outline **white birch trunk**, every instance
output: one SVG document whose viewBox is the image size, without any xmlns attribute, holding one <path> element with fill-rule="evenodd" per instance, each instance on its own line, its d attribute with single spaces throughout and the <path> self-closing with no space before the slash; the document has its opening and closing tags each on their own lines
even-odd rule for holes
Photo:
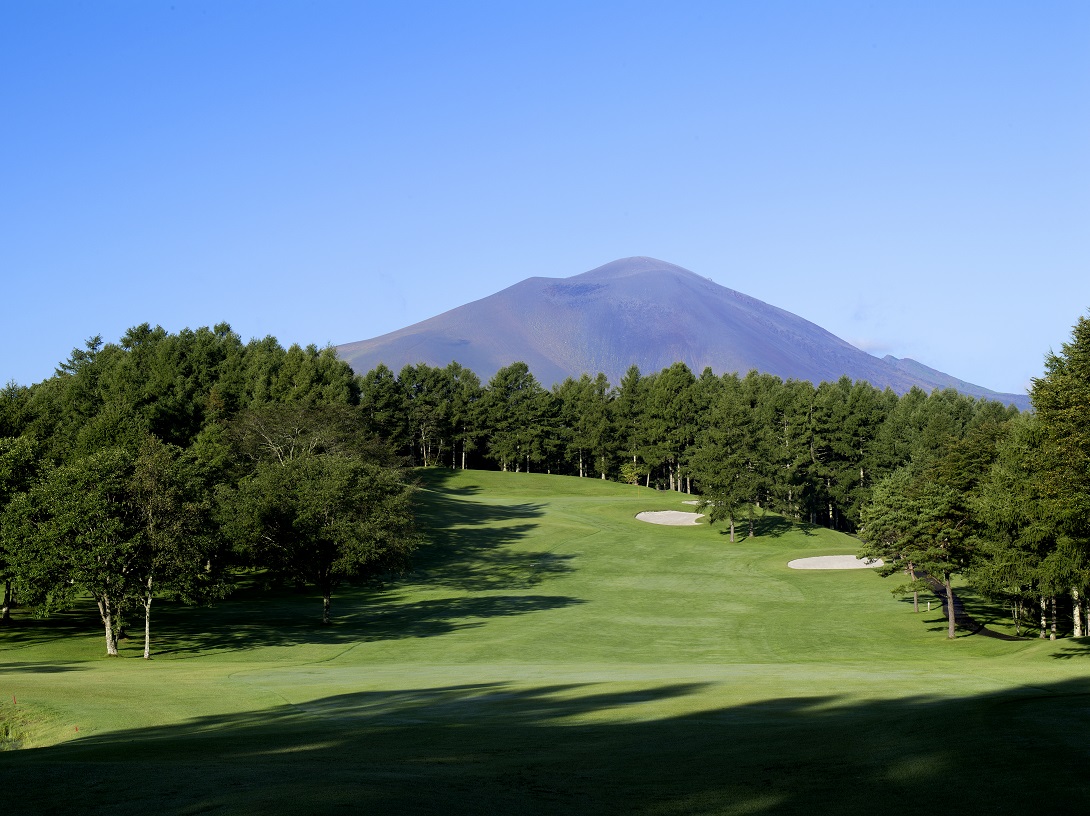
<svg viewBox="0 0 1090 816">
<path fill-rule="evenodd" d="M 1073 637 L 1083 637 L 1083 623 L 1081 603 L 1081 598 L 1078 589 L 1073 587 L 1071 591 L 1073 606 Z"/>
<path fill-rule="evenodd" d="M 117 643 L 117 635 L 114 628 L 114 622 L 115 616 L 109 602 L 108 596 L 101 596 L 97 602 L 105 633 L 107 656 L 118 656 Z"/>
<path fill-rule="evenodd" d="M 951 582 L 949 574 L 944 577 L 947 605 L 948 631 L 948 639 L 955 639 L 955 620 L 954 599 Z"/>
<path fill-rule="evenodd" d="M 913 589 L 913 609 L 914 613 L 919 613 L 919 605 L 918 590 Z M 906 572 L 913 583 L 916 581 L 916 577 L 913 564 L 910 562 L 906 570 Z"/>
<path fill-rule="evenodd" d="M 149 593 L 145 598 L 144 607 L 145 605 L 145 627 L 144 650 L 143 657 L 146 661 L 151 659 L 150 652 L 150 612 L 152 601 L 152 597 L 149 589 Z"/>
</svg>

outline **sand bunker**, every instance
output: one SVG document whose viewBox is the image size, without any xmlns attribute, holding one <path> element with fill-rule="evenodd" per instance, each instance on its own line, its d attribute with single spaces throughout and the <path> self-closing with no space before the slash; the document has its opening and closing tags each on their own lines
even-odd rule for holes
<svg viewBox="0 0 1090 816">
<path fill-rule="evenodd" d="M 636 515 L 637 520 L 655 524 L 673 526 L 689 526 L 699 524 L 698 520 L 703 517 L 703 514 L 679 511 L 656 511 L 652 512 L 642 512 Z"/>
<path fill-rule="evenodd" d="M 835 555 L 831 556 L 812 557 L 793 560 L 787 563 L 789 568 L 796 569 L 831 570 L 872 568 L 882 566 L 884 562 L 880 559 L 864 560 L 852 555 Z"/>
</svg>

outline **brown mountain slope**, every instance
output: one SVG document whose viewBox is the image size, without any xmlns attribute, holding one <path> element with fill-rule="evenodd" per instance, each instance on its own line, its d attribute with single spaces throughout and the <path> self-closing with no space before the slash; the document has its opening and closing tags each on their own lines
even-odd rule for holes
<svg viewBox="0 0 1090 816">
<path fill-rule="evenodd" d="M 647 257 L 623 258 L 572 278 L 530 278 L 490 296 L 377 338 L 341 345 L 336 350 L 360 374 L 383 362 L 396 372 L 406 364 L 424 363 L 441 367 L 455 360 L 487 381 L 499 368 L 521 359 L 545 386 L 582 374 L 603 372 L 615 385 L 633 363 L 648 374 L 682 360 L 697 374 L 708 366 L 716 373 L 759 371 L 790 379 L 833 382 L 844 375 L 902 393 L 917 385 L 926 391 L 953 386 L 963 393 L 1029 407 L 1028 396 L 994 393 L 909 360 L 873 357 L 802 318 L 708 280 L 678 266 Z"/>
</svg>

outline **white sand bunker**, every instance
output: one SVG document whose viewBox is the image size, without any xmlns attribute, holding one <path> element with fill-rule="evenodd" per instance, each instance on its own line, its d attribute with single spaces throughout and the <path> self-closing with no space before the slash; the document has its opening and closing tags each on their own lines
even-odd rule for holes
<svg viewBox="0 0 1090 816">
<path fill-rule="evenodd" d="M 834 555 L 796 559 L 788 562 L 788 567 L 794 569 L 831 570 L 858 569 L 879 567 L 883 565 L 883 561 L 879 559 L 864 560 L 852 555 Z"/>
<path fill-rule="evenodd" d="M 703 514 L 679 511 L 655 511 L 637 513 L 636 518 L 641 521 L 655 524 L 673 526 L 687 526 L 699 524 L 698 520 L 703 517 Z"/>
</svg>

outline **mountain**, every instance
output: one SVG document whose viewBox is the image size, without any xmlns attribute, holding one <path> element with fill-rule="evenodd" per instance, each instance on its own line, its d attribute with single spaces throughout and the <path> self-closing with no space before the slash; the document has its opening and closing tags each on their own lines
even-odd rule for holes
<svg viewBox="0 0 1090 816">
<path fill-rule="evenodd" d="M 1029 396 L 998 393 L 954 378 L 909 359 L 876 358 L 800 317 L 720 285 L 673 264 L 646 257 L 625 258 L 569 278 L 532 277 L 492 295 L 383 336 L 337 346 L 337 353 L 361 374 L 383 362 L 396 373 L 407 363 L 443 366 L 455 360 L 487 381 L 499 368 L 521 360 L 546 387 L 570 377 L 603 372 L 615 386 L 633 363 L 644 373 L 656 372 L 676 362 L 685 362 L 697 375 L 707 366 L 717 374 L 756 370 L 788 379 L 832 382 L 844 375 L 904 394 L 915 385 L 927 391 L 952 387 L 965 394 L 1011 403 L 1029 409 Z"/>
</svg>

